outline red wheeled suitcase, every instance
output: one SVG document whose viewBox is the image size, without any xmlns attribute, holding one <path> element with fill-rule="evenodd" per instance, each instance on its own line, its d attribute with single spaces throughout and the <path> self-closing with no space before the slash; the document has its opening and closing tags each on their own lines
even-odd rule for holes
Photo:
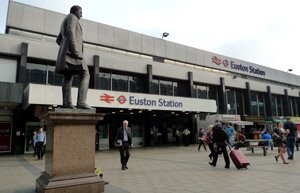
<svg viewBox="0 0 300 193">
<path fill-rule="evenodd" d="M 239 150 L 231 150 L 230 153 L 230 157 L 237 169 L 244 168 L 248 169 L 247 168 L 247 166 L 251 165 L 250 164 L 246 156 Z"/>
</svg>

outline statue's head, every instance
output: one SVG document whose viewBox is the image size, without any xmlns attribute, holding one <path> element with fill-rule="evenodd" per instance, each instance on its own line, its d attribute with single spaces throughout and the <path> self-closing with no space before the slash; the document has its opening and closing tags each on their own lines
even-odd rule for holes
<svg viewBox="0 0 300 193">
<path fill-rule="evenodd" d="M 70 13 L 74 14 L 79 20 L 82 16 L 82 8 L 80 6 L 76 5 L 75 5 L 71 7 L 70 12 Z"/>
</svg>

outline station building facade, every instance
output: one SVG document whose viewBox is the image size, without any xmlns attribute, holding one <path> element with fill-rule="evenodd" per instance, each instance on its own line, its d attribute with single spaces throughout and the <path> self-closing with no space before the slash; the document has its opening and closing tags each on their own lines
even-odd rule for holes
<svg viewBox="0 0 300 193">
<path fill-rule="evenodd" d="M 243 120 L 255 120 L 263 122 L 273 118 L 288 116 L 300 117 L 300 76 L 214 53 L 115 27 L 82 19 L 84 46 L 84 56 L 89 68 L 91 76 L 87 100 L 88 104 L 96 108 L 97 112 L 105 114 L 105 118 L 96 125 L 95 132 L 96 150 L 113 148 L 114 140 L 117 128 L 121 126 L 123 120 L 127 119 L 132 129 L 133 141 L 135 146 L 150 146 L 166 144 L 173 144 L 175 129 L 183 130 L 187 128 L 191 131 L 190 142 L 195 144 L 199 120 L 204 119 L 209 114 L 217 114 L 240 115 Z M 58 108 L 62 103 L 61 85 L 63 77 L 54 73 L 55 63 L 59 47 L 55 42 L 64 14 L 10 1 L 8 9 L 6 29 L 5 33 L 0 35 L 0 153 L 21 154 L 32 151 L 32 132 L 42 124 L 39 119 L 41 115 L 54 108 Z M 73 103 L 76 104 L 78 79 L 73 80 Z"/>
</svg>

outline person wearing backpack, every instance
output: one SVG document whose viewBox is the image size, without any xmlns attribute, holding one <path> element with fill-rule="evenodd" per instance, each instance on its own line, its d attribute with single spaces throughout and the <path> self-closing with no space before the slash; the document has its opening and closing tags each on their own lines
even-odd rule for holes
<svg viewBox="0 0 300 193">
<path fill-rule="evenodd" d="M 214 167 L 215 167 L 217 163 L 218 157 L 219 152 L 224 154 L 223 155 L 225 163 L 225 168 L 228 169 L 230 168 L 230 162 L 227 149 L 228 141 L 228 136 L 225 129 L 221 124 L 222 123 L 218 122 L 217 123 L 213 128 L 213 136 L 212 138 L 214 150 L 213 157 L 213 161 L 208 163 L 211 165 Z"/>
</svg>

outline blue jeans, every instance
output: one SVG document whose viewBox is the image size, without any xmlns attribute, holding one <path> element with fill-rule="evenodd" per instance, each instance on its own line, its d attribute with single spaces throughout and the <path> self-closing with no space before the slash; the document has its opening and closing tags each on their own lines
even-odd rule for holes
<svg viewBox="0 0 300 193">
<path fill-rule="evenodd" d="M 293 158 L 294 154 L 295 141 L 295 137 L 287 137 L 286 139 L 287 145 L 286 143 L 287 147 L 287 151 L 288 155 L 289 158 Z"/>
</svg>

